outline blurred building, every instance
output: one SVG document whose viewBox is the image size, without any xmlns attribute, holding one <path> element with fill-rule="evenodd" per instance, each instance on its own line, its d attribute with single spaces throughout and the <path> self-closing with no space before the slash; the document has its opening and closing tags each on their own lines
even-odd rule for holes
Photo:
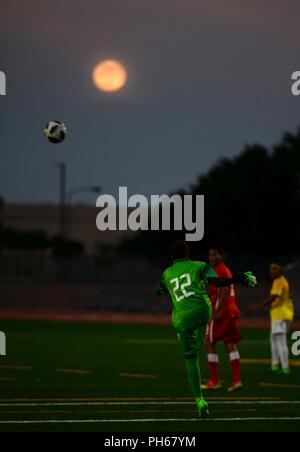
<svg viewBox="0 0 300 452">
<path fill-rule="evenodd" d="M 132 232 L 128 231 L 109 231 L 101 232 L 96 229 L 96 218 L 99 210 L 95 207 L 84 204 L 78 204 L 71 207 L 67 205 L 65 215 L 65 230 L 68 239 L 81 241 L 85 246 L 86 251 L 90 254 L 94 253 L 97 247 L 103 245 L 115 247 L 125 238 L 129 238 Z M 5 227 L 14 228 L 20 231 L 24 231 L 28 232 L 41 230 L 46 232 L 47 236 L 52 237 L 60 234 L 61 216 L 61 212 L 59 206 L 52 204 L 24 204 L 13 203 L 4 205 L 0 213 L 2 225 Z"/>
</svg>

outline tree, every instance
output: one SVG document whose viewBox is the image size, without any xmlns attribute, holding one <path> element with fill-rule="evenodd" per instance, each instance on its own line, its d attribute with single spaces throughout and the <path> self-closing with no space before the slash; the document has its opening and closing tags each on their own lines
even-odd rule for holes
<svg viewBox="0 0 300 452">
<path fill-rule="evenodd" d="M 259 255 L 268 258 L 272 256 L 286 258 L 300 253 L 300 233 L 299 229 L 300 211 L 300 128 L 295 134 L 285 133 L 280 143 L 270 150 L 258 144 L 247 146 L 237 157 L 222 159 L 205 175 L 201 175 L 188 192 L 194 195 L 201 194 L 206 196 L 205 216 L 206 232 L 204 240 L 193 247 L 198 255 L 201 250 L 206 251 L 212 244 L 216 244 L 237 255 Z M 123 244 L 122 251 L 151 256 L 161 256 L 162 252 L 166 252 L 172 240 L 183 237 L 185 233 L 171 232 L 144 232 L 132 240 Z"/>
</svg>

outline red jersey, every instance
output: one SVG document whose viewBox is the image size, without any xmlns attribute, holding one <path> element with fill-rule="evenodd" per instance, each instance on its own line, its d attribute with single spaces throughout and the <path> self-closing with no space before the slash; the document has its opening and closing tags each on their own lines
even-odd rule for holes
<svg viewBox="0 0 300 452">
<path fill-rule="evenodd" d="M 240 318 L 240 311 L 237 305 L 237 300 L 236 289 L 234 285 L 230 286 L 230 291 L 228 296 L 224 302 L 221 311 L 221 319 L 236 318 Z M 228 267 L 223 263 L 215 265 L 214 270 L 219 278 L 232 278 L 232 274 Z M 210 296 L 213 308 L 214 309 L 218 308 L 219 298 L 220 292 L 222 289 L 212 286 L 210 289 Z"/>
</svg>

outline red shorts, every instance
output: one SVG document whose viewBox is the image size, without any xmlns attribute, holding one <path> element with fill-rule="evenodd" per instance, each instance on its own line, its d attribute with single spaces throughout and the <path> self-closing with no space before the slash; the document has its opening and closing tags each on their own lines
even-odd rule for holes
<svg viewBox="0 0 300 452">
<path fill-rule="evenodd" d="M 208 324 L 206 334 L 206 338 L 209 343 L 213 344 L 218 342 L 231 343 L 235 344 L 239 343 L 242 339 L 242 337 L 238 329 L 238 319 L 233 318 L 231 319 L 213 320 Z"/>
</svg>

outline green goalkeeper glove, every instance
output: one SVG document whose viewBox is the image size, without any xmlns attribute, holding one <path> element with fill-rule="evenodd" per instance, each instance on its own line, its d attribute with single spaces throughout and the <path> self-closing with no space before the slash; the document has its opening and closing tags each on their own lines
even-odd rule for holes
<svg viewBox="0 0 300 452">
<path fill-rule="evenodd" d="M 248 272 L 240 273 L 238 275 L 238 279 L 241 284 L 247 287 L 252 288 L 256 287 L 257 285 L 257 279 L 253 273 L 249 271 Z"/>
</svg>

